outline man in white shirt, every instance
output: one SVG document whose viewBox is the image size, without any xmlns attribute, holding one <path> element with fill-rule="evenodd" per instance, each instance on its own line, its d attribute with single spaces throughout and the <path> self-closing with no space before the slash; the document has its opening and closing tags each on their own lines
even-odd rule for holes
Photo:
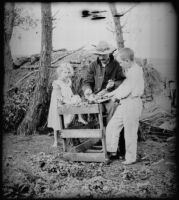
<svg viewBox="0 0 179 200">
<path fill-rule="evenodd" d="M 125 160 L 122 164 L 131 164 L 136 162 L 137 150 L 137 135 L 139 124 L 139 118 L 141 114 L 143 106 L 141 98 L 140 98 L 144 91 L 144 83 L 143 72 L 142 68 L 135 63 L 134 58 L 134 51 L 129 48 L 123 48 L 117 53 L 116 59 L 122 67 L 124 71 L 126 78 L 123 82 L 118 88 L 104 96 L 108 97 L 112 97 L 115 102 L 116 99 L 120 100 L 120 104 L 117 108 L 113 116 L 109 122 L 106 128 L 106 138 L 107 152 L 112 156 L 116 155 L 117 150 L 118 146 L 119 136 L 122 129 L 124 127 L 125 146 L 126 148 Z"/>
</svg>

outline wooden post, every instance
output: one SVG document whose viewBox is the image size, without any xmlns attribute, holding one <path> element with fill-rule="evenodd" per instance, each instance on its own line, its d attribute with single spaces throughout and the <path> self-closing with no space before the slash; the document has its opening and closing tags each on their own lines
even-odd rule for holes
<svg viewBox="0 0 179 200">
<path fill-rule="evenodd" d="M 60 115 L 60 124 L 62 128 L 62 132 L 65 127 L 64 124 L 64 116 L 62 115 Z M 67 150 L 66 138 L 62 138 L 63 146 L 63 151 L 66 152 Z"/>
<path fill-rule="evenodd" d="M 106 159 L 107 157 L 106 145 L 105 136 L 105 128 L 103 124 L 102 108 L 102 107 L 101 103 L 100 105 L 99 103 L 99 112 L 98 116 L 99 116 L 100 129 L 102 129 L 102 144 L 103 150 L 105 157 Z"/>
</svg>

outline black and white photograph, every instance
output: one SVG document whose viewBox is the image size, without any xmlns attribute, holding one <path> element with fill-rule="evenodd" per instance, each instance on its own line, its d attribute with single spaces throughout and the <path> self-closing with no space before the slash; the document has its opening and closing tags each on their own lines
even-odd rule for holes
<svg viewBox="0 0 179 200">
<path fill-rule="evenodd" d="M 3 35 L 4 45 L 4 75 L 3 79 L 2 130 L 2 197 L 6 199 L 73 198 L 91 198 L 95 199 L 114 198 L 176 198 L 177 192 L 177 164 L 176 160 L 177 126 L 177 16 L 175 4 L 168 2 L 118 2 L 4 2 L 4 31 Z"/>
</svg>

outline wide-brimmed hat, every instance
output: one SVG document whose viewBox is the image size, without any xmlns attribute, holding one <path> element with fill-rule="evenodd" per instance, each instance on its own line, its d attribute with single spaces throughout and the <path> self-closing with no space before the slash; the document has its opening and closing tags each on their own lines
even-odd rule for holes
<svg viewBox="0 0 179 200">
<path fill-rule="evenodd" d="M 100 41 L 97 46 L 93 45 L 95 47 L 93 51 L 92 49 L 92 52 L 93 54 L 102 55 L 113 53 L 116 49 L 116 48 L 110 45 L 106 42 L 104 41 Z"/>
</svg>

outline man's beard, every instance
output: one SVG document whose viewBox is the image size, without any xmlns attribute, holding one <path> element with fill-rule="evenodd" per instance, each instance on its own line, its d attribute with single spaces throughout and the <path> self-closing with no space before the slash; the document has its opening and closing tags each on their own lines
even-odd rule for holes
<svg viewBox="0 0 179 200">
<path fill-rule="evenodd" d="M 100 60 L 102 64 L 107 64 L 109 61 L 109 59 L 102 59 Z"/>
</svg>

